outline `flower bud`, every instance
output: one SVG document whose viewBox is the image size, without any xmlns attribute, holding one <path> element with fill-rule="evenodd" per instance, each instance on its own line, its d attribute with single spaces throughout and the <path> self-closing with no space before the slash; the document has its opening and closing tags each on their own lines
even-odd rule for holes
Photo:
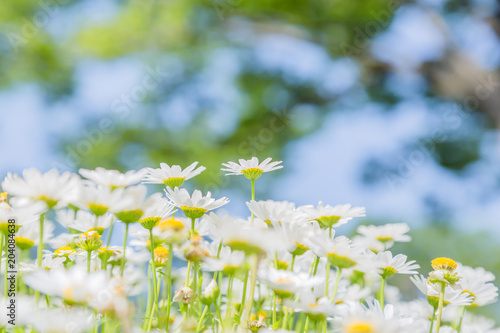
<svg viewBox="0 0 500 333">
<path fill-rule="evenodd" d="M 168 259 L 168 255 L 169 253 L 168 249 L 162 246 L 159 246 L 154 249 L 154 256 L 155 266 L 158 267 L 164 267 Z"/>
<path fill-rule="evenodd" d="M 79 241 L 76 245 L 86 251 L 94 251 L 98 249 L 102 246 L 103 242 L 100 235 L 97 231 L 88 231 L 79 235 Z"/>
<path fill-rule="evenodd" d="M 194 299 L 194 293 L 192 289 L 186 286 L 182 287 L 182 288 L 175 292 L 173 299 L 174 303 L 175 302 L 186 304 L 191 304 Z"/>
<path fill-rule="evenodd" d="M 150 230 L 154 228 L 158 223 L 161 219 L 161 217 L 149 217 L 139 220 L 139 222 L 145 229 Z"/>
<path fill-rule="evenodd" d="M 201 294 L 201 302 L 207 306 L 211 304 L 216 300 L 220 293 L 220 291 L 215 280 L 212 280 Z"/>
</svg>

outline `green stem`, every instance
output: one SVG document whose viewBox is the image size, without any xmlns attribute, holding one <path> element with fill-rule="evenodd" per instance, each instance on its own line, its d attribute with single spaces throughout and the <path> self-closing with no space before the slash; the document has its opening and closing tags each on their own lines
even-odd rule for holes
<svg viewBox="0 0 500 333">
<path fill-rule="evenodd" d="M 107 258 L 105 255 L 103 260 L 101 260 L 101 270 L 104 270 L 105 273 L 107 273 Z"/>
<path fill-rule="evenodd" d="M 292 257 L 290 269 L 291 272 L 293 272 L 295 261 L 296 255 L 294 254 L 293 253 Z"/>
<path fill-rule="evenodd" d="M 320 257 L 318 255 L 317 257 L 314 264 L 313 276 L 316 276 L 318 267 L 320 261 Z"/>
<path fill-rule="evenodd" d="M 218 318 L 222 329 L 222 332 L 224 332 L 224 327 L 220 311 L 218 304 L 215 301 L 214 304 Z"/>
<path fill-rule="evenodd" d="M 384 307 L 384 295 L 385 291 L 386 279 L 385 277 L 382 277 L 381 284 L 381 286 L 379 294 L 379 302 L 382 309 L 383 311 Z"/>
<path fill-rule="evenodd" d="M 126 253 L 126 249 L 128 233 L 129 223 L 126 223 L 125 226 L 125 231 L 123 245 L 123 251 L 121 263 L 121 267 L 120 274 L 122 278 L 123 276 L 126 258 L 125 257 Z"/>
<path fill-rule="evenodd" d="M 249 275 L 249 270 L 247 269 L 246 268 L 245 272 L 242 296 L 242 298 L 239 312 L 239 316 L 241 317 L 245 303 L 246 299 L 247 284 Z"/>
<path fill-rule="evenodd" d="M 198 261 L 196 261 L 194 262 L 193 273 L 193 289 L 195 297 L 193 303 L 192 302 L 192 307 L 194 308 L 199 298 L 198 296 L 202 294 L 198 293 Z"/>
<path fill-rule="evenodd" d="M 331 301 L 334 302 L 335 300 L 336 295 L 338 291 L 340 281 L 341 273 L 341 268 L 337 267 L 336 266 L 337 271 L 336 276 L 336 280 L 333 292 L 331 297 Z"/>
<path fill-rule="evenodd" d="M 251 179 L 251 200 L 255 200 L 255 179 Z M 251 225 L 253 225 L 254 219 L 254 214 L 252 210 L 251 215 Z"/>
<path fill-rule="evenodd" d="M 191 234 L 190 238 L 194 235 L 195 231 L 195 220 L 196 220 L 195 218 L 191 218 Z"/>
<path fill-rule="evenodd" d="M 39 236 L 39 242 L 37 250 L 37 266 L 40 267 L 41 267 L 42 260 L 43 254 L 43 226 L 45 217 L 45 213 L 42 213 L 40 216 L 39 227 L 40 225 Z"/>
<path fill-rule="evenodd" d="M 444 301 L 445 288 L 446 286 L 445 282 L 440 282 L 441 286 L 440 296 L 439 300 L 438 309 L 438 314 L 436 326 L 436 333 L 439 333 L 441 322 L 442 313 Z"/>
<path fill-rule="evenodd" d="M 204 310 L 203 310 L 202 314 L 199 319 L 196 331 L 200 331 L 202 326 L 203 320 L 209 307 L 210 306 L 205 306 Z"/>
<path fill-rule="evenodd" d="M 114 224 L 116 223 L 112 223 L 108 234 L 107 245 L 105 246 L 109 246 L 110 244 L 111 239 L 114 228 Z"/>
<path fill-rule="evenodd" d="M 91 261 L 91 255 L 92 251 L 86 251 L 88 252 L 87 257 L 87 272 L 90 273 Z"/>
<path fill-rule="evenodd" d="M 39 227 L 40 225 L 39 236 L 39 243 L 37 247 L 37 267 L 41 268 L 43 253 L 43 227 L 45 216 L 45 212 L 40 215 Z M 38 304 L 40 296 L 40 293 L 37 289 L 35 292 L 35 304 L 39 305 Z"/>
<path fill-rule="evenodd" d="M 281 328 L 282 330 L 286 330 L 286 325 L 288 321 L 288 317 L 290 312 L 290 310 L 289 310 L 285 311 L 285 312 Z"/>
<path fill-rule="evenodd" d="M 188 287 L 189 287 L 190 274 L 191 266 L 191 261 L 188 261 L 186 277 L 185 286 Z"/>
<path fill-rule="evenodd" d="M 462 309 L 459 322 L 457 329 L 457 333 L 460 333 L 461 331 L 462 324 L 464 316 L 466 311 L 466 307 L 464 306 L 463 305 Z"/>
<path fill-rule="evenodd" d="M 152 295 L 151 278 L 151 271 L 152 270 L 148 269 L 148 274 L 147 278 L 148 284 L 148 293 L 147 297 L 146 310 L 144 318 L 144 323 L 143 330 L 146 331 L 148 323 L 148 318 L 149 318 L 151 314 L 152 304 L 151 299 Z"/>
<path fill-rule="evenodd" d="M 433 311 L 433 313 L 431 321 L 430 329 L 429 333 L 432 333 L 433 332 L 433 328 L 436 315 L 436 310 L 438 309 L 434 308 Z"/>
<path fill-rule="evenodd" d="M 250 278 L 250 288 L 248 297 L 248 301 L 246 302 L 244 311 L 242 317 L 242 321 L 239 325 L 243 325 L 242 329 L 246 329 L 246 326 L 251 314 L 253 305 L 255 288 L 256 284 L 257 277 L 258 263 L 258 259 L 257 255 L 252 255 L 251 259 L 251 265 L 250 269 L 251 273 Z"/>
<path fill-rule="evenodd" d="M 309 318 L 307 315 L 306 321 L 304 327 L 303 333 L 304 331 L 304 333 L 308 331 L 309 322 L 310 322 Z"/>
<path fill-rule="evenodd" d="M 273 328 L 274 328 L 276 321 L 276 311 L 277 297 L 276 292 L 273 292 L 273 297 L 272 302 L 273 302 L 272 306 L 273 310 L 272 317 L 272 324 Z"/>
<path fill-rule="evenodd" d="M 150 242 L 151 260 L 151 264 L 153 275 L 153 303 L 152 312 L 150 316 L 148 325 L 147 330 L 148 332 L 151 328 L 152 322 L 152 320 L 155 315 L 155 311 L 157 307 L 157 287 L 156 270 L 154 257 L 154 253 L 153 234 L 152 229 L 150 229 Z"/>
<path fill-rule="evenodd" d="M 225 318 L 225 322 L 229 323 L 225 326 L 230 327 L 232 326 L 232 291 L 233 281 L 234 275 L 232 274 L 228 276 L 228 287 L 226 297 L 227 295 L 227 308 Z"/>
<path fill-rule="evenodd" d="M 171 299 L 172 284 L 171 277 L 172 266 L 173 252 L 173 245 L 169 243 L 168 248 L 168 256 L 167 271 L 166 275 L 167 283 L 165 284 L 168 292 L 167 299 L 166 321 L 166 327 L 165 329 L 167 333 L 168 331 L 170 319 Z"/>
</svg>

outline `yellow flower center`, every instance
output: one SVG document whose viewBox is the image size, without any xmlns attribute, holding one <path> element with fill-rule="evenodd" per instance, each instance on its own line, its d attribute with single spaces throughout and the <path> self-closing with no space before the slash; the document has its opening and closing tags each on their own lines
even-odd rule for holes
<svg viewBox="0 0 500 333">
<path fill-rule="evenodd" d="M 184 229 L 184 225 L 180 220 L 176 220 L 174 217 L 160 221 L 158 225 L 156 226 L 162 231 L 166 231 L 171 230 L 176 231 L 180 231 Z"/>
<path fill-rule="evenodd" d="M 3 192 L 1 193 L 0 194 L 0 203 L 5 203 L 6 201 L 7 196 L 7 192 Z"/>
<path fill-rule="evenodd" d="M 389 267 L 384 268 L 383 273 L 380 275 L 385 278 L 389 278 L 395 275 L 398 271 L 392 267 L 391 266 L 387 266 Z"/>
<path fill-rule="evenodd" d="M 98 233 L 100 235 L 102 235 L 104 230 L 104 228 L 102 227 L 96 227 L 92 228 L 86 231 L 89 232 L 94 231 Z"/>
<path fill-rule="evenodd" d="M 53 199 L 49 198 L 44 195 L 41 196 L 35 199 L 41 200 L 39 201 L 44 201 L 47 205 L 50 210 L 52 208 L 57 204 L 58 200 Z"/>
<path fill-rule="evenodd" d="M 79 239 L 82 241 L 96 239 L 100 239 L 101 237 L 98 231 L 92 229 L 84 233 L 80 234 Z"/>
<path fill-rule="evenodd" d="M 295 250 L 290 253 L 293 255 L 299 256 L 305 253 L 308 249 L 307 247 L 299 243 L 295 243 L 296 248 L 295 249 Z"/>
<path fill-rule="evenodd" d="M 332 215 L 330 216 L 322 216 L 315 219 L 319 224 L 321 228 L 329 228 L 336 224 L 340 221 L 341 217 L 342 216 Z"/>
<path fill-rule="evenodd" d="M 150 230 L 154 228 L 158 223 L 161 219 L 161 217 L 149 217 L 139 220 L 139 222 L 145 229 Z"/>
<path fill-rule="evenodd" d="M 258 178 L 262 175 L 263 171 L 262 169 L 258 168 L 249 168 L 241 171 L 244 176 L 249 179 L 254 179 L 254 180 Z"/>
<path fill-rule="evenodd" d="M 171 177 L 167 179 L 164 179 L 163 181 L 164 185 L 171 188 L 180 187 L 182 186 L 185 180 L 185 178 L 183 177 Z"/>
<path fill-rule="evenodd" d="M 121 213 L 116 213 L 115 216 L 121 221 L 125 223 L 134 223 L 138 221 L 143 215 L 144 214 L 142 210 L 138 209 L 134 210 L 128 211 L 119 212 Z"/>
<path fill-rule="evenodd" d="M 381 242 L 384 243 L 394 240 L 393 239 L 392 237 L 377 237 L 376 239 Z"/>
<path fill-rule="evenodd" d="M 154 249 L 154 255 L 156 260 L 156 258 L 161 259 L 165 259 L 168 257 L 168 253 L 169 253 L 168 249 L 162 246 L 159 246 Z"/>
<path fill-rule="evenodd" d="M 292 282 L 292 280 L 284 278 L 281 278 L 279 279 L 274 283 L 279 284 L 291 284 Z"/>
<path fill-rule="evenodd" d="M 466 288 L 465 290 L 464 288 L 463 293 L 468 293 L 472 298 L 473 296 L 474 301 L 476 299 L 476 295 L 468 290 Z M 474 305 L 473 303 L 472 305 Z"/>
<path fill-rule="evenodd" d="M 280 270 L 285 270 L 289 267 L 288 263 L 287 263 L 284 261 L 278 261 L 277 264 L 276 268 Z"/>
<path fill-rule="evenodd" d="M 72 248 L 68 246 L 64 246 L 55 250 L 54 253 L 61 257 L 64 256 L 68 256 L 70 254 L 75 252 L 76 251 Z"/>
<path fill-rule="evenodd" d="M 203 208 L 197 207 L 192 207 L 183 206 L 179 207 L 181 208 L 186 216 L 186 217 L 191 218 L 200 218 L 208 211 Z"/>
<path fill-rule="evenodd" d="M 90 203 L 89 202 L 88 206 L 90 210 L 93 214 L 97 216 L 101 216 L 105 214 L 108 211 L 109 207 L 100 204 Z"/>
<path fill-rule="evenodd" d="M 346 256 L 341 256 L 334 253 L 327 253 L 327 258 L 333 266 L 340 268 L 349 268 L 355 266 L 357 263 L 353 260 L 349 258 Z"/>
<path fill-rule="evenodd" d="M 452 272 L 457 268 L 457 263 L 453 260 L 448 258 L 442 257 L 432 260 L 431 264 L 433 269 L 436 270 L 446 270 Z"/>
<path fill-rule="evenodd" d="M 110 246 L 104 246 L 106 247 L 102 247 L 98 249 L 98 252 L 103 253 L 107 251 L 108 251 L 109 247 Z"/>
<path fill-rule="evenodd" d="M 17 237 L 14 238 L 17 246 L 22 250 L 26 250 L 34 246 L 34 241 L 28 238 L 15 236 Z"/>
<path fill-rule="evenodd" d="M 375 332 L 375 330 L 373 326 L 368 322 L 361 321 L 357 321 L 347 325 L 345 332 L 348 333 L 370 333 Z"/>
<path fill-rule="evenodd" d="M 70 287 L 65 288 L 63 292 L 64 298 L 69 301 L 72 301 L 72 299 L 74 287 L 70 286 Z"/>
<path fill-rule="evenodd" d="M 104 243 L 101 239 L 101 235 L 96 231 L 91 230 L 79 235 L 79 243 L 77 243 L 77 247 L 78 246 L 86 251 L 94 251 L 100 248 L 100 246 Z"/>
</svg>

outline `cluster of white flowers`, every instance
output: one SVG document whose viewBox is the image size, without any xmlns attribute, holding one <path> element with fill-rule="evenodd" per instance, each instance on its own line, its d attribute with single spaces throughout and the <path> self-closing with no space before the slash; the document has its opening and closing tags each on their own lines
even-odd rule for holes
<svg viewBox="0 0 500 333">
<path fill-rule="evenodd" d="M 61 174 L 54 169 L 44 174 L 34 169 L 25 170 L 22 175 L 8 174 L 1 184 L 4 193 L 0 194 L 0 246 L 3 255 L 0 270 L 7 272 L 7 241 L 12 231 L 8 221 L 16 220 L 15 241 L 20 273 L 16 288 L 18 307 L 15 332 L 256 332 L 335 332 L 354 333 L 439 332 L 486 333 L 499 332 L 494 322 L 466 310 L 496 302 L 497 294 L 493 274 L 481 268 L 468 267 L 447 258 L 435 258 L 427 278 L 419 274 L 420 266 L 402 254 L 393 254 L 390 250 L 396 242 L 410 242 L 407 224 L 360 225 L 354 237 L 339 235 L 336 228 L 356 218 L 365 216 L 365 208 L 344 204 L 338 205 L 296 206 L 293 202 L 255 201 L 255 183 L 264 173 L 282 168 L 281 162 L 272 162 L 270 157 L 261 163 L 255 158 L 222 164 L 227 175 L 242 175 L 251 180 L 251 200 L 247 202 L 248 217 L 221 216 L 212 211 L 228 204 L 228 198 L 215 198 L 198 190 L 191 192 L 181 186 L 206 169 L 196 162 L 184 169 L 162 163 L 159 169 L 150 168 L 122 173 L 101 168 L 93 170 L 80 169 L 79 175 L 68 172 Z M 387 281 L 396 274 L 413 275 L 410 279 L 423 295 L 407 302 L 398 289 Z M 123 229 L 123 244 L 111 245 L 113 230 Z M 162 184 L 164 191 L 148 195 L 148 189 L 141 183 Z M 4 331 L 12 329 L 9 317 L 0 314 L 0 325 Z M 5 274 L 4 306 L 9 305 L 7 273 Z"/>
</svg>

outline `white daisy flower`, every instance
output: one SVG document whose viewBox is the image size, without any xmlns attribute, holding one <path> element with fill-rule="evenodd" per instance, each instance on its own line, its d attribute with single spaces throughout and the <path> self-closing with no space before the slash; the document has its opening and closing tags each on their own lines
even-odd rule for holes
<svg viewBox="0 0 500 333">
<path fill-rule="evenodd" d="M 39 201 L 45 203 L 47 209 L 63 207 L 77 199 L 80 188 L 81 179 L 75 174 L 68 172 L 60 174 L 55 168 L 43 174 L 35 168 L 24 170 L 22 177 L 17 174 L 13 174 L 9 173 L 2 183 L 2 189 L 16 198 L 13 199 L 18 200 L 20 205 L 31 201 Z"/>
<path fill-rule="evenodd" d="M 175 206 L 163 198 L 160 193 L 156 193 L 149 197 L 143 208 L 144 213 L 139 222 L 146 229 L 151 229 L 157 225 L 161 220 L 165 219 L 169 216 L 175 212 Z"/>
<path fill-rule="evenodd" d="M 362 225 L 358 227 L 357 231 L 361 236 L 361 240 L 365 239 L 368 248 L 375 252 L 378 252 L 387 250 L 393 246 L 395 242 L 407 242 L 411 241 L 411 237 L 405 234 L 409 232 L 410 228 L 406 223 L 396 223 L 394 224 L 388 224 L 379 226 L 371 225 Z"/>
<path fill-rule="evenodd" d="M 272 158 L 271 157 L 267 158 L 259 164 L 259 161 L 257 157 L 253 157 L 249 160 L 239 159 L 237 163 L 231 161 L 222 164 L 225 168 L 220 169 L 227 172 L 226 176 L 227 175 L 239 175 L 243 174 L 246 178 L 251 179 L 256 179 L 260 177 L 264 172 L 268 172 L 280 169 L 284 166 L 279 165 L 283 161 L 277 161 L 271 162 Z"/>
<path fill-rule="evenodd" d="M 51 270 L 55 269 L 62 268 L 63 264 L 67 259 L 64 257 L 57 257 L 50 253 L 45 252 L 47 254 L 43 257 L 42 262 L 39 268 L 36 263 L 30 264 L 32 263 L 25 263 L 21 262 L 20 265 L 19 271 L 24 272 L 35 272 L 39 270 Z"/>
<path fill-rule="evenodd" d="M 147 173 L 147 169 L 133 170 L 127 171 L 126 173 L 122 173 L 116 170 L 110 170 L 100 167 L 99 167 L 94 170 L 80 169 L 79 172 L 82 176 L 94 182 L 95 184 L 113 189 L 126 187 L 134 185 L 139 184 L 144 177 Z"/>
<path fill-rule="evenodd" d="M 27 250 L 33 246 L 39 244 L 40 227 L 40 223 L 29 223 L 22 226 L 15 234 L 14 238 L 17 246 L 22 250 Z M 49 239 L 53 237 L 55 227 L 53 223 L 49 220 L 45 220 L 44 225 L 43 242 L 46 243 Z"/>
<path fill-rule="evenodd" d="M 181 168 L 179 165 L 175 165 L 171 166 L 165 163 L 160 163 L 160 169 L 148 168 L 147 167 L 148 173 L 144 178 L 142 182 L 146 183 L 159 184 L 163 184 L 168 187 L 174 188 L 175 187 L 181 187 L 185 181 L 194 177 L 198 175 L 206 169 L 203 165 L 197 168 L 198 162 L 195 162 L 183 170 Z"/>
<path fill-rule="evenodd" d="M 138 221 L 144 214 L 144 209 L 150 205 L 157 200 L 157 196 L 152 196 L 149 198 L 147 198 L 147 190 L 146 186 L 142 185 L 139 185 L 131 187 L 115 190 L 123 193 L 122 194 L 126 199 L 123 200 L 123 204 L 117 205 L 113 208 L 111 212 L 121 221 L 125 223 L 133 223 Z"/>
<path fill-rule="evenodd" d="M 233 250 L 237 250 L 242 251 L 248 254 L 259 254 L 268 253 L 273 254 L 278 251 L 286 250 L 290 245 L 277 241 L 279 238 L 274 230 L 262 229 L 255 226 L 251 226 L 248 222 L 244 223 L 233 223 L 239 220 L 220 219 L 216 225 L 218 233 L 225 245 L 229 246 Z"/>
<path fill-rule="evenodd" d="M 271 200 L 263 201 L 257 201 L 253 200 L 246 203 L 247 206 L 250 210 L 258 218 L 264 221 L 269 225 L 275 223 L 288 222 L 292 222 L 296 218 L 297 214 L 295 211 L 295 204 L 285 201 L 275 201 Z"/>
<path fill-rule="evenodd" d="M 285 300 L 285 305 L 294 309 L 298 312 L 304 312 L 310 317 L 316 320 L 321 320 L 327 317 L 332 317 L 335 311 L 335 307 L 330 300 L 326 297 L 318 297 L 314 294 L 309 292 L 305 292 L 299 295 L 299 301 L 289 301 Z"/>
<path fill-rule="evenodd" d="M 106 273 L 102 271 L 87 273 L 85 267 L 79 266 L 74 266 L 67 270 L 60 269 L 42 270 L 37 271 L 24 277 L 24 282 L 31 288 L 39 291 L 44 294 L 59 297 L 69 302 L 81 304 L 88 304 L 94 298 L 100 295 L 98 294 L 106 289 L 108 283 L 106 277 Z"/>
<path fill-rule="evenodd" d="M 202 217 L 208 211 L 216 209 L 228 203 L 230 201 L 225 197 L 218 199 L 211 198 L 211 192 L 207 192 L 205 197 L 200 190 L 195 190 L 191 196 L 186 189 L 172 188 L 168 187 L 165 192 L 169 200 L 177 207 L 181 209 L 188 218 L 194 218 L 194 219 Z"/>
<path fill-rule="evenodd" d="M 84 186 L 82 186 L 79 199 L 71 204 L 82 209 L 88 209 L 95 215 L 99 216 L 103 215 L 109 211 L 115 211 L 117 206 L 122 206 L 128 204 L 124 201 L 130 199 L 125 196 L 123 191 L 115 191 L 106 186 L 97 186 L 93 183 L 89 183 Z"/>
<path fill-rule="evenodd" d="M 72 210 L 61 210 L 56 213 L 58 222 L 64 226 L 69 229 L 73 229 L 81 232 L 96 231 L 102 235 L 103 231 L 109 227 L 115 221 L 115 217 L 111 214 L 107 213 L 101 216 L 97 216 L 87 211 L 81 210 L 77 211 L 76 213 Z"/>
<path fill-rule="evenodd" d="M 416 261 L 407 261 L 407 256 L 400 254 L 393 256 L 389 250 L 384 252 L 380 252 L 375 255 L 372 255 L 374 260 L 377 261 L 377 266 L 384 271 L 381 274 L 382 277 L 387 278 L 394 276 L 396 274 L 404 274 L 413 275 L 419 273 L 415 270 L 420 268 L 419 264 L 415 264 Z"/>
<path fill-rule="evenodd" d="M 350 333 L 357 332 L 390 333 L 409 332 L 415 332 L 412 318 L 401 318 L 395 313 L 393 305 L 390 304 L 385 306 L 384 311 L 377 300 L 372 303 L 368 301 L 367 306 L 358 303 L 354 303 L 343 307 L 338 313 L 339 316 L 334 318 L 335 328 L 334 332 Z"/>
<path fill-rule="evenodd" d="M 286 222 L 281 223 L 277 222 L 272 222 L 273 228 L 277 233 L 284 243 L 290 244 L 288 251 L 293 255 L 299 256 L 304 254 L 309 249 L 304 243 L 304 236 L 312 231 L 313 227 L 309 224 L 290 223 Z"/>
<path fill-rule="evenodd" d="M 449 258 L 441 257 L 432 260 L 431 265 L 434 270 L 429 273 L 429 281 L 435 283 L 439 282 L 443 282 L 447 285 L 450 285 L 453 289 L 458 290 L 462 290 L 462 287 L 458 283 L 461 278 L 456 272 L 457 264 L 455 261 Z"/>
<path fill-rule="evenodd" d="M 58 248 L 67 246 L 73 244 L 75 240 L 79 236 L 76 234 L 66 233 L 62 233 L 48 240 L 47 243 L 50 247 L 57 249 Z"/>
<path fill-rule="evenodd" d="M 361 217 L 366 216 L 366 211 L 364 207 L 353 207 L 349 204 L 337 205 L 333 207 L 329 205 L 324 206 L 322 202 L 320 201 L 317 208 L 310 206 L 303 206 L 298 209 L 302 210 L 306 214 L 309 220 L 313 220 L 317 221 L 322 228 L 326 228 L 337 227 L 342 225 L 346 223 L 350 220 L 355 217 Z"/>
<path fill-rule="evenodd" d="M 32 202 L 30 203 L 19 207 L 15 206 L 14 208 L 6 209 L 0 208 L 0 231 L 7 235 L 8 231 L 9 220 L 15 219 L 15 223 L 17 231 L 23 226 L 34 224 L 39 224 L 40 216 L 43 211 L 45 211 L 46 207 L 45 203 L 39 202 Z"/>
<path fill-rule="evenodd" d="M 305 292 L 310 289 L 323 283 L 324 283 L 324 277 L 316 276 L 311 277 L 309 273 L 294 273 L 269 267 L 258 269 L 258 278 L 276 292 L 277 295 L 281 298 L 289 298 L 298 293 Z"/>
<path fill-rule="evenodd" d="M 334 237 L 333 239 L 329 237 L 328 230 L 320 229 L 315 232 L 312 232 L 307 235 L 304 241 L 305 245 L 313 251 L 317 256 L 326 258 L 330 262 L 332 266 L 342 269 L 352 268 L 363 272 L 376 270 L 376 263 L 369 260 L 369 258 L 364 255 L 364 249 L 358 246 L 345 236 Z"/>
<path fill-rule="evenodd" d="M 237 271 L 245 266 L 246 262 L 245 257 L 245 253 L 241 251 L 232 251 L 228 246 L 223 246 L 219 254 L 219 258 L 213 257 L 208 257 L 204 259 L 201 266 L 204 271 L 222 271 L 226 275 L 234 275 Z"/>
<path fill-rule="evenodd" d="M 62 308 L 40 309 L 34 308 L 27 319 L 30 325 L 38 332 L 49 332 L 72 333 L 78 333 L 89 332 L 95 326 L 96 322 L 94 315 L 90 312 L 82 309 L 74 308 Z"/>
<path fill-rule="evenodd" d="M 339 304 L 343 303 L 360 302 L 360 300 L 365 299 L 371 294 L 371 290 L 368 288 L 363 288 L 358 284 L 350 284 L 348 280 L 341 279 L 339 282 L 339 286 L 337 290 L 337 293 L 335 297 L 335 303 Z M 334 277 L 331 277 L 331 283 L 329 283 L 329 295 L 333 295 L 334 289 L 336 288 L 334 280 L 333 281 Z"/>
<path fill-rule="evenodd" d="M 472 306 L 483 306 L 496 302 L 498 295 L 498 288 L 491 282 L 495 278 L 492 273 L 485 270 L 482 267 L 474 268 L 462 265 L 458 262 L 457 273 L 461 277 L 460 284 L 464 291 L 470 294 L 473 298 Z"/>
<path fill-rule="evenodd" d="M 409 277 L 410 279 L 415 285 L 426 297 L 430 305 L 437 309 L 438 306 L 439 299 L 440 295 L 440 287 L 438 284 L 429 282 L 423 275 Z M 448 286 L 446 286 L 445 290 L 444 301 L 444 305 L 467 306 L 471 304 L 473 300 L 471 296 L 467 293 L 465 293 L 460 290 L 455 290 Z"/>
</svg>

